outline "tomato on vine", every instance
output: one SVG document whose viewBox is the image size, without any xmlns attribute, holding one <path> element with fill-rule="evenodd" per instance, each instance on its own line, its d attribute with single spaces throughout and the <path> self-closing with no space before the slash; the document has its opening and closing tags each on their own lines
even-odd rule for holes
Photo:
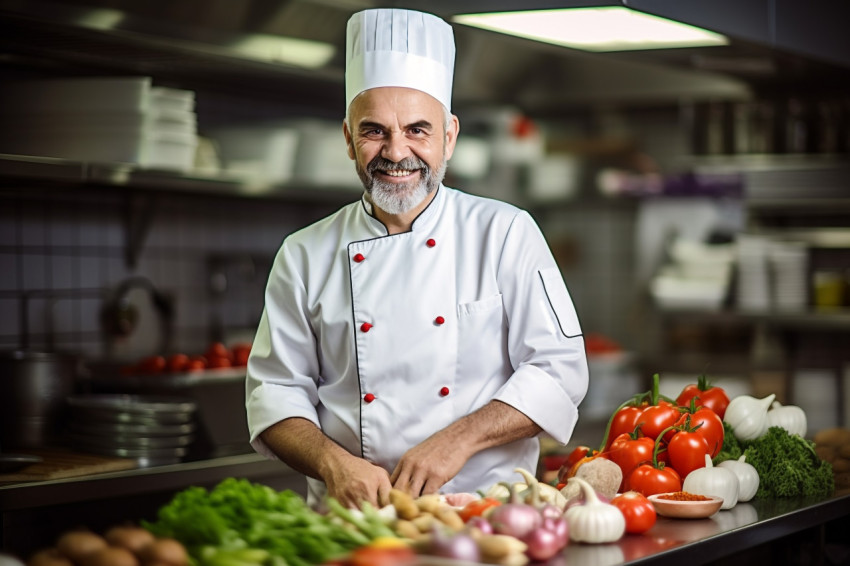
<svg viewBox="0 0 850 566">
<path fill-rule="evenodd" d="M 693 428 L 695 433 L 703 437 L 707 443 L 712 459 L 721 451 L 724 442 L 725 432 L 722 419 L 712 410 L 705 407 L 697 407 L 693 398 L 688 406 L 675 425 L 678 427 L 688 427 Z M 669 433 L 665 433 L 665 440 L 669 442 L 672 437 Z"/>
<path fill-rule="evenodd" d="M 628 489 L 639 492 L 647 497 L 654 494 L 680 491 L 682 487 L 682 480 L 680 474 L 671 466 L 666 465 L 658 460 L 658 455 L 664 445 L 663 439 L 667 432 L 675 427 L 671 427 L 661 432 L 654 442 L 654 445 L 651 462 L 642 464 L 633 470 L 627 478 Z"/>
<path fill-rule="evenodd" d="M 659 375 L 654 373 L 652 387 L 649 391 L 635 395 L 617 408 L 607 424 L 600 452 L 607 450 L 616 438 L 625 433 L 632 433 L 637 425 L 641 424 L 644 413 L 653 407 L 663 404 L 675 408 L 674 401 L 659 394 Z M 650 435 L 644 431 L 645 437 Z"/>
<path fill-rule="evenodd" d="M 654 494 L 674 492 L 682 490 L 682 481 L 680 475 L 672 467 L 661 464 L 643 464 L 634 470 L 629 477 L 629 481 L 630 489 L 638 492 L 647 497 Z"/>
<path fill-rule="evenodd" d="M 708 408 L 715 412 L 722 420 L 725 415 L 725 412 L 730 400 L 725 391 L 721 387 L 712 386 L 705 375 L 699 376 L 697 384 L 690 384 L 685 387 L 677 398 L 676 403 L 681 406 L 689 406 L 692 399 L 697 398 L 696 402 L 697 406 L 703 406 Z"/>
<path fill-rule="evenodd" d="M 606 457 L 620 467 L 623 479 L 619 491 L 629 490 L 627 480 L 632 471 L 641 464 L 652 461 L 655 445 L 655 441 L 651 438 L 640 436 L 640 425 L 631 433 L 622 434 L 615 439 L 606 453 Z"/>
<path fill-rule="evenodd" d="M 670 464 L 679 474 L 684 479 L 689 473 L 696 469 L 705 467 L 705 455 L 709 453 L 709 448 L 707 443 L 704 438 L 689 428 L 685 428 L 674 435 L 668 444 L 667 449 Z"/>
<path fill-rule="evenodd" d="M 662 400 L 656 405 L 647 407 L 638 419 L 638 424 L 641 425 L 641 431 L 647 438 L 656 439 L 660 433 L 677 422 L 681 414 L 677 407 L 672 404 Z"/>
</svg>

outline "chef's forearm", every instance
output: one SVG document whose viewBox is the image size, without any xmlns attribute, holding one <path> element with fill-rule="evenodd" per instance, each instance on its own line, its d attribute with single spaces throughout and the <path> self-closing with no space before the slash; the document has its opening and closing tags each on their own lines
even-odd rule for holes
<svg viewBox="0 0 850 566">
<path fill-rule="evenodd" d="M 466 446 L 470 456 L 483 450 L 526 438 L 532 437 L 540 433 L 542 429 L 530 418 L 510 405 L 497 400 L 493 400 L 482 408 L 460 419 L 445 429 L 444 432 Z"/>
<path fill-rule="evenodd" d="M 335 465 L 334 462 L 351 456 L 347 451 L 328 437 L 313 423 L 307 419 L 295 417 L 283 420 L 271 426 L 261 433 L 260 437 L 279 459 L 295 470 L 310 477 L 324 481 L 327 467 Z"/>
</svg>

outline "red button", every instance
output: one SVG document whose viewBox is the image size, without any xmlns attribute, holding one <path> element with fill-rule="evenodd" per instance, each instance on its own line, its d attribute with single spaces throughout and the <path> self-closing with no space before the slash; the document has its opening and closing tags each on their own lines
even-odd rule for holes
<svg viewBox="0 0 850 566">
<path fill-rule="evenodd" d="M 375 396 L 375 395 L 371 393 L 366 393 L 368 394 L 364 395 L 363 399 L 366 403 L 370 403 L 374 401 L 376 397 Z"/>
<path fill-rule="evenodd" d="M 440 395 L 445 397 L 446 396 L 449 394 L 449 388 L 447 387 L 442 387 L 440 390 Z"/>
<path fill-rule="evenodd" d="M 429 239 L 426 241 L 426 245 L 429 247 L 433 247 L 436 245 L 436 241 L 432 238 L 433 239 Z"/>
<path fill-rule="evenodd" d="M 440 316 L 437 316 L 434 321 L 436 325 L 441 325 L 445 323 L 445 321 L 444 317 Z"/>
<path fill-rule="evenodd" d="M 361 253 L 357 253 L 353 258 L 354 261 L 358 263 L 362 262 L 365 258 Z"/>
<path fill-rule="evenodd" d="M 373 326 L 373 325 L 367 322 L 364 322 L 361 326 L 360 328 L 362 332 L 368 332 Z"/>
</svg>

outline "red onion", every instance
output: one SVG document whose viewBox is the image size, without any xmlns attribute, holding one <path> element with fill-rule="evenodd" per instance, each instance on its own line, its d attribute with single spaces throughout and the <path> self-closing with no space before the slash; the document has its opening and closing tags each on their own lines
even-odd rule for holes
<svg viewBox="0 0 850 566">
<path fill-rule="evenodd" d="M 531 559 L 537 561 L 547 560 L 559 552 L 564 545 L 558 540 L 558 536 L 555 532 L 542 528 L 537 528 L 522 540 L 527 544 L 526 555 Z"/>
<path fill-rule="evenodd" d="M 560 542 L 561 547 L 565 546 L 569 540 L 569 530 L 568 523 L 565 517 L 562 515 L 558 517 L 544 517 L 541 528 L 553 532 Z"/>
<path fill-rule="evenodd" d="M 493 534 L 494 532 L 493 526 L 491 524 L 488 520 L 481 516 L 473 516 L 466 522 L 466 526 L 467 530 L 471 530 L 473 528 L 477 529 L 483 534 Z"/>
<path fill-rule="evenodd" d="M 494 508 L 489 517 L 489 521 L 495 533 L 508 535 L 522 540 L 541 525 L 542 517 L 534 506 L 519 502 L 513 485 L 503 483 L 509 490 L 511 495 L 509 502 Z"/>
<path fill-rule="evenodd" d="M 477 542 L 469 535 L 462 532 L 452 535 L 448 535 L 442 531 L 439 527 L 435 527 L 432 531 L 432 538 L 429 550 L 430 554 L 435 556 L 468 562 L 480 562 L 481 557 L 479 548 Z"/>
</svg>

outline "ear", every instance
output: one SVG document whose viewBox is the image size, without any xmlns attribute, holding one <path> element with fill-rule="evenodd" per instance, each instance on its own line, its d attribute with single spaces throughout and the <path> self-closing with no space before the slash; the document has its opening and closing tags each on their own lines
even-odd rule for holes
<svg viewBox="0 0 850 566">
<path fill-rule="evenodd" d="M 351 160 L 354 160 L 355 158 L 352 136 L 348 128 L 347 120 L 343 120 L 343 134 L 345 139 L 347 150 L 348 155 Z"/>
<path fill-rule="evenodd" d="M 445 159 L 449 160 L 451 157 L 455 148 L 460 129 L 458 116 L 453 114 L 446 131 Z"/>
</svg>

